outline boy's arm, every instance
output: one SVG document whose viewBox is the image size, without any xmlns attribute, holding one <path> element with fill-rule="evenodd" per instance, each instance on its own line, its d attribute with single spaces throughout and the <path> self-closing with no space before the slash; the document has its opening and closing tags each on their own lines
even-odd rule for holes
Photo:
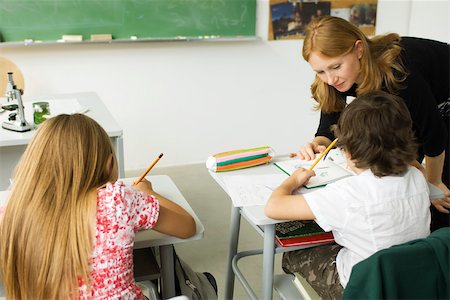
<svg viewBox="0 0 450 300">
<path fill-rule="evenodd" d="M 296 171 L 289 177 L 277 188 L 274 191 L 271 195 L 265 207 L 265 215 L 273 219 L 288 220 L 313 220 L 315 217 L 303 195 L 292 195 L 293 191 L 300 187 L 309 180 L 310 177 L 314 175 L 314 171 L 307 170 L 302 168 Z"/>
</svg>

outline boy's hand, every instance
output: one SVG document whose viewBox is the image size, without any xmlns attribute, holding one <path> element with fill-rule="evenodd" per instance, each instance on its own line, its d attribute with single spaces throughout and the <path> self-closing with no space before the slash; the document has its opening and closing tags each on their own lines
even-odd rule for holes
<svg viewBox="0 0 450 300">
<path fill-rule="evenodd" d="M 300 168 L 294 172 L 291 176 L 296 183 L 297 187 L 300 187 L 304 185 L 308 182 L 311 177 L 316 175 L 314 171 L 313 170 L 309 170 L 302 168 Z"/>
</svg>

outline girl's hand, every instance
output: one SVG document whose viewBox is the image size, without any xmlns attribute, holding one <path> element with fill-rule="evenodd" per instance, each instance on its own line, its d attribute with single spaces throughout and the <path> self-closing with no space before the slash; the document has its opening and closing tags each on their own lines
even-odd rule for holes
<svg viewBox="0 0 450 300">
<path fill-rule="evenodd" d="M 301 147 L 300 148 L 298 152 L 289 154 L 290 157 L 295 157 L 296 155 L 299 159 L 304 160 L 310 160 L 315 159 L 315 154 L 318 153 L 322 153 L 326 148 L 326 146 L 322 145 L 320 145 L 317 143 L 313 141 L 308 143 Z"/>
<path fill-rule="evenodd" d="M 138 184 L 134 185 L 134 187 L 143 192 L 147 194 L 153 194 L 154 192 L 152 188 L 152 186 L 151 182 L 144 178 Z"/>
<path fill-rule="evenodd" d="M 444 193 L 444 198 L 440 199 L 433 200 L 432 203 L 439 212 L 445 213 L 449 214 L 450 204 L 450 191 L 447 187 L 443 182 L 438 183 L 440 184 L 436 184 L 437 187 L 441 189 Z"/>
</svg>

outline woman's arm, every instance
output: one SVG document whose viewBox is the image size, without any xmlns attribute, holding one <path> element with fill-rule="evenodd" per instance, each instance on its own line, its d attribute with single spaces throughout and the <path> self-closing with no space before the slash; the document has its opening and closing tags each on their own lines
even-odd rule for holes
<svg viewBox="0 0 450 300">
<path fill-rule="evenodd" d="M 152 195 L 158 199 L 160 207 L 159 217 L 153 229 L 164 234 L 175 236 L 179 238 L 188 238 L 192 236 L 196 233 L 196 223 L 192 216 L 182 207 L 159 194 L 154 191 L 151 184 L 148 180 L 144 179 L 135 187 L 145 193 Z"/>
<path fill-rule="evenodd" d="M 334 124 L 336 124 L 340 116 L 340 112 L 326 113 L 321 111 L 320 116 L 319 125 L 315 137 L 311 142 L 307 143 L 301 147 L 298 151 L 290 154 L 291 158 L 296 156 L 300 159 L 305 160 L 311 160 L 315 158 L 315 153 L 322 153 L 331 142 L 335 138 L 333 133 L 331 132 L 330 127 Z"/>
<path fill-rule="evenodd" d="M 450 205 L 450 191 L 447 187 L 442 181 L 442 176 L 443 168 L 445 157 L 445 151 L 439 155 L 434 157 L 425 156 L 425 175 L 427 180 L 441 189 L 444 193 L 445 198 L 441 199 L 431 201 L 438 211 L 445 213 L 449 213 Z"/>
<path fill-rule="evenodd" d="M 295 172 L 289 177 L 277 188 L 274 191 L 271 195 L 265 207 L 265 215 L 273 219 L 300 220 L 313 220 L 315 217 L 303 196 L 301 195 L 292 195 L 293 191 L 300 187 L 309 180 L 310 177 L 315 175 L 314 171 L 312 171 L 301 168 Z"/>
</svg>

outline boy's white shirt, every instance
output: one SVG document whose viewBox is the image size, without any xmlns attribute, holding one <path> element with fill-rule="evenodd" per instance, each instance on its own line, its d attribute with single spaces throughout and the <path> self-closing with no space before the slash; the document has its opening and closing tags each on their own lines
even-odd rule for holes
<svg viewBox="0 0 450 300">
<path fill-rule="evenodd" d="M 356 176 L 347 177 L 314 192 L 303 195 L 316 218 L 315 221 L 326 231 L 332 231 L 336 242 L 344 247 L 338 254 L 336 261 L 337 269 L 340 276 L 341 284 L 345 287 L 348 281 L 353 265 L 382 249 L 416 239 L 428 236 L 431 217 L 429 209 L 430 205 L 428 185 L 422 173 L 414 167 L 410 167 L 404 176 L 395 176 L 375 177 L 371 171 L 367 170 Z"/>
</svg>

